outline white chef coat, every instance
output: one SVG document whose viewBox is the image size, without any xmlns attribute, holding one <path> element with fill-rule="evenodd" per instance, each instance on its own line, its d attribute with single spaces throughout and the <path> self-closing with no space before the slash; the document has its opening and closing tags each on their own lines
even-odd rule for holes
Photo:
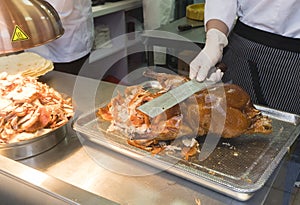
<svg viewBox="0 0 300 205">
<path fill-rule="evenodd" d="M 143 0 L 143 8 L 144 26 L 145 30 L 149 30 L 156 29 L 162 25 L 164 25 L 168 23 L 173 20 L 174 16 L 174 12 L 175 0 Z"/>
<path fill-rule="evenodd" d="M 147 30 L 151 30 L 159 28 L 159 27 L 168 23 L 173 20 L 174 16 L 174 12 L 175 0 L 143 0 L 143 9 L 144 25 L 144 29 Z M 154 63 L 157 64 L 166 64 L 166 47 L 154 46 Z"/>
<path fill-rule="evenodd" d="M 205 15 L 205 23 L 211 19 L 218 19 L 222 21 L 227 25 L 230 30 L 232 29 L 235 18 L 238 17 L 240 21 L 247 25 L 261 30 L 288 37 L 296 38 L 300 38 L 300 0 L 206 0 Z"/>
<path fill-rule="evenodd" d="M 57 11 L 59 15 L 63 25 L 65 32 L 61 37 L 47 44 L 30 49 L 28 51 L 34 52 L 54 62 L 70 62 L 78 59 L 86 55 L 92 50 L 94 31 L 91 2 L 90 0 L 47 0 Z"/>
</svg>

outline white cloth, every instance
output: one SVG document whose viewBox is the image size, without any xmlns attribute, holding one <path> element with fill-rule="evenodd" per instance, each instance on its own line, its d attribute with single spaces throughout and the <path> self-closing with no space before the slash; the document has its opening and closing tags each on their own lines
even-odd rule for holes
<svg viewBox="0 0 300 205">
<path fill-rule="evenodd" d="M 70 62 L 78 59 L 88 54 L 91 50 L 93 45 L 94 29 L 93 19 L 92 12 L 91 1 L 87 0 L 47 0 L 57 11 L 59 15 L 63 25 L 65 32 L 61 37 L 47 44 L 40 46 L 28 50 L 26 51 L 34 52 L 54 62 Z"/>
<path fill-rule="evenodd" d="M 223 21 L 227 25 L 229 29 L 232 29 L 235 18 L 238 17 L 240 21 L 247 25 L 258 29 L 277 34 L 288 37 L 300 38 L 300 0 L 224 0 L 206 0 L 205 9 L 205 22 L 211 19 L 218 19 Z"/>
</svg>

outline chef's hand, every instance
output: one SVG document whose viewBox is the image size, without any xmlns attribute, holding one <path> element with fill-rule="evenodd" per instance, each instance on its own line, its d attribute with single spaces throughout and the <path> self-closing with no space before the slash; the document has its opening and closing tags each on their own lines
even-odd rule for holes
<svg viewBox="0 0 300 205">
<path fill-rule="evenodd" d="M 224 46 L 227 46 L 228 42 L 226 35 L 220 31 L 216 29 L 209 29 L 206 35 L 206 41 L 205 46 L 201 52 L 194 58 L 190 64 L 190 71 L 189 75 L 190 79 L 192 79 L 196 78 L 197 81 L 203 81 L 207 79 L 208 80 L 217 82 L 218 81 L 222 79 L 223 73 L 219 69 L 209 75 L 210 68 L 214 68 L 217 63 L 221 60 Z"/>
</svg>

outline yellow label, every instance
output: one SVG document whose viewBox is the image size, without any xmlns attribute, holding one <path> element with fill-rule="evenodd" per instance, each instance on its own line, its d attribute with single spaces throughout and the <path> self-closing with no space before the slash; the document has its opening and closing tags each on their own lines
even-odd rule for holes
<svg viewBox="0 0 300 205">
<path fill-rule="evenodd" d="M 14 29 L 14 31 L 12 37 L 12 42 L 21 41 L 28 40 L 29 38 L 29 37 L 20 27 L 16 25 Z"/>
</svg>

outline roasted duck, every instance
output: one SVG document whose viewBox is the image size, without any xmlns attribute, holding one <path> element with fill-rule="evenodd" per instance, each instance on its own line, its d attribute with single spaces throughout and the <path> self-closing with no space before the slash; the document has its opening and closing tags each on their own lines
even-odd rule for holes
<svg viewBox="0 0 300 205">
<path fill-rule="evenodd" d="M 190 136 L 193 138 L 200 136 L 205 136 L 209 133 L 219 134 L 222 138 L 232 138 L 237 137 L 243 134 L 262 133 L 267 134 L 272 132 L 272 127 L 271 120 L 254 107 L 250 100 L 249 96 L 243 89 L 236 85 L 232 84 L 217 84 L 201 91 L 193 95 L 183 102 L 169 109 L 152 119 L 140 111 L 135 108 L 150 100 L 187 81 L 188 79 L 182 76 L 163 73 L 158 73 L 148 70 L 143 75 L 157 80 L 161 84 L 161 89 L 153 92 L 146 89 L 140 85 L 126 87 L 124 94 L 119 94 L 110 101 L 106 106 L 99 108 L 97 113 L 99 117 L 111 123 L 107 131 L 109 132 L 118 131 L 123 133 L 130 138 L 127 139 L 129 144 L 151 152 L 156 153 L 166 148 L 169 142 L 184 136 Z M 185 158 L 194 155 L 197 149 L 197 142 L 194 141 L 187 146 L 189 151 L 184 151 Z"/>
</svg>

